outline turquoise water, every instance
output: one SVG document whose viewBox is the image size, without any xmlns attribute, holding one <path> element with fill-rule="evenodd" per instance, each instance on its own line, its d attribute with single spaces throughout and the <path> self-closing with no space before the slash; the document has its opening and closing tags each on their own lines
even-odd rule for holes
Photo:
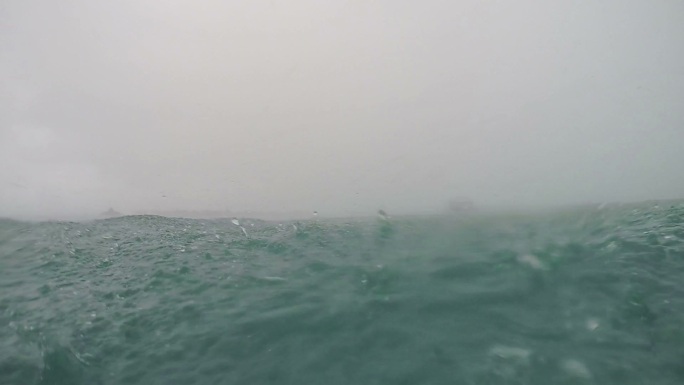
<svg viewBox="0 0 684 385">
<path fill-rule="evenodd" d="M 684 203 L 655 205 L 612 206 L 525 215 L 474 214 L 466 217 L 430 217 L 282 222 L 176 219 L 151 216 L 132 216 L 84 223 L 0 221 L 0 384 L 550 384 L 684 384 Z"/>
</svg>

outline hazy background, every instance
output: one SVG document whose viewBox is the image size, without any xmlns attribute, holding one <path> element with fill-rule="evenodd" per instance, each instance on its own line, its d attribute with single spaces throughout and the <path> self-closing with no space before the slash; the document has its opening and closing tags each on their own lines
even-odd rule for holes
<svg viewBox="0 0 684 385">
<path fill-rule="evenodd" d="M 371 212 L 383 207 L 391 212 L 439 211 L 452 198 L 467 197 L 484 206 L 529 206 L 684 197 L 684 3 L 678 0 L 522 1 L 184 1 L 132 0 L 111 2 L 86 0 L 60 1 L 0 0 L 0 215 L 33 218 L 94 216 L 112 206 L 123 213 L 179 209 L 195 210 L 318 211 L 324 216 Z"/>
</svg>

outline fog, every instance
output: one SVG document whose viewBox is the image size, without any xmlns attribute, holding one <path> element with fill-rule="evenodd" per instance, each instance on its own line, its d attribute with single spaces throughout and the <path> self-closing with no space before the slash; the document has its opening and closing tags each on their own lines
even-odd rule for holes
<svg viewBox="0 0 684 385">
<path fill-rule="evenodd" d="M 471 199 L 480 207 L 536 207 L 598 202 L 684 197 L 684 2 L 625 0 L 547 2 L 535 1 L 278 1 L 183 1 L 129 0 L 116 2 L 3 0 L 0 4 L 0 216 L 24 218 L 92 217 L 111 207 L 125 214 L 174 210 L 221 210 L 286 213 L 319 211 L 322 215 L 356 215 L 384 209 L 391 213 L 437 212 L 453 199 Z"/>
</svg>

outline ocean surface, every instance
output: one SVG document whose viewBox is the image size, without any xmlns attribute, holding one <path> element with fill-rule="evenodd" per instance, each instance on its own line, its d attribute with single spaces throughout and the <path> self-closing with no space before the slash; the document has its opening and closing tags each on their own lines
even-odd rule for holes
<svg viewBox="0 0 684 385">
<path fill-rule="evenodd" d="M 23 222 L 0 219 L 0 385 L 157 384 L 540 384 L 684 384 L 684 202 L 670 202 L 581 208 L 533 214 L 476 213 L 437 217 L 409 217 L 271 222 L 246 219 L 201 220 L 143 216 L 131 216 L 87 222 Z"/>
</svg>

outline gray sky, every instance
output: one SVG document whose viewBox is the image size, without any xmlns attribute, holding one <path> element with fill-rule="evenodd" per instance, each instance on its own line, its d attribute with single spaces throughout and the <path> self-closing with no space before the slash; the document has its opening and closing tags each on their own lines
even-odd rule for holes
<svg viewBox="0 0 684 385">
<path fill-rule="evenodd" d="M 96 214 L 110 207 L 126 212 L 173 209 L 224 209 L 270 211 L 314 210 L 334 215 L 376 211 L 381 206 L 391 213 L 441 209 L 450 198 L 469 197 L 481 205 L 542 205 L 684 197 L 684 3 L 678 0 L 522 1 L 309 1 L 135 0 L 115 1 L 67 0 L 61 1 L 1 0 L 0 11 L 0 216 L 42 217 Z"/>
</svg>

